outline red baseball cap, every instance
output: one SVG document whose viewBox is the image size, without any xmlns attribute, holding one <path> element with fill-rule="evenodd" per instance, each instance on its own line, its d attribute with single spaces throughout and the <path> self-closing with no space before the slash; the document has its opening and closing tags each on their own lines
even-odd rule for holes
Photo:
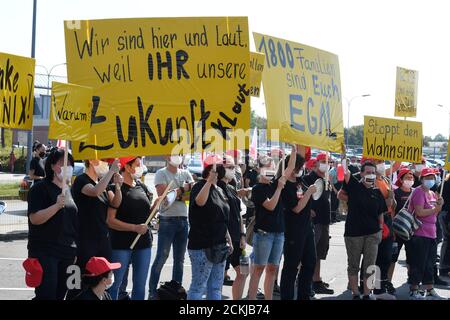
<svg viewBox="0 0 450 320">
<path fill-rule="evenodd" d="M 205 158 L 203 162 L 203 166 L 206 167 L 209 165 L 213 165 L 214 164 L 219 165 L 217 164 L 222 165 L 224 161 L 223 157 L 219 156 L 221 155 L 214 154 L 210 154 Z"/>
<path fill-rule="evenodd" d="M 43 275 L 43 269 L 38 259 L 34 258 L 28 258 L 23 262 L 23 266 L 26 272 L 25 279 L 26 285 L 29 287 L 39 287 L 42 281 Z"/>
<path fill-rule="evenodd" d="M 374 161 L 374 159 L 366 157 L 362 157 L 360 163 L 363 164 L 367 162 L 373 163 Z"/>
<path fill-rule="evenodd" d="M 397 176 L 397 179 L 395 183 L 396 186 L 400 187 L 402 186 L 402 182 L 401 180 L 403 176 L 409 173 L 412 174 L 412 171 L 410 169 L 406 168 L 401 168 Z"/>
<path fill-rule="evenodd" d="M 91 257 L 87 263 L 86 266 L 86 271 L 88 272 L 87 276 L 97 276 L 113 270 L 121 268 L 121 263 L 110 263 L 106 258 L 102 257 Z"/>
<path fill-rule="evenodd" d="M 132 157 L 125 157 L 119 158 L 119 163 L 120 161 L 121 168 L 124 168 L 126 164 L 138 158 L 139 157 L 136 156 Z"/>
<path fill-rule="evenodd" d="M 329 155 L 326 154 L 328 153 L 323 152 L 319 154 L 318 154 L 316 158 L 317 162 L 318 161 L 326 160 L 327 159 L 327 155 L 329 160 L 330 159 Z"/>
<path fill-rule="evenodd" d="M 422 168 L 421 175 L 419 176 L 424 177 L 432 175 L 435 175 L 435 173 L 434 169 L 430 168 L 424 168 L 423 170 Z"/>
<path fill-rule="evenodd" d="M 312 169 L 314 167 L 317 160 L 316 158 L 311 158 L 306 162 L 305 167 L 307 169 Z"/>
</svg>

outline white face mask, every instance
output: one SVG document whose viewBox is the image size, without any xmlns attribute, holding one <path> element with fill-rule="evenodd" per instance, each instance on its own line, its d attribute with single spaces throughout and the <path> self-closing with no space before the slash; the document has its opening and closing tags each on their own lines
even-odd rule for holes
<svg viewBox="0 0 450 320">
<path fill-rule="evenodd" d="M 328 164 L 324 163 L 320 163 L 319 166 L 319 171 L 322 171 L 320 172 L 325 173 L 327 170 L 328 172 L 329 167 Z"/>
<path fill-rule="evenodd" d="M 171 156 L 169 160 L 169 164 L 175 167 L 178 167 L 183 161 L 182 157 L 180 156 Z"/>
<path fill-rule="evenodd" d="M 225 178 L 229 180 L 231 180 L 235 178 L 235 170 L 229 168 L 225 168 Z"/>
<path fill-rule="evenodd" d="M 383 163 L 378 164 L 376 166 L 376 170 L 378 174 L 383 175 L 384 175 L 386 171 L 385 164 Z"/>
<path fill-rule="evenodd" d="M 370 184 L 374 184 L 376 177 L 376 175 L 374 174 L 369 174 L 365 176 L 364 179 L 366 183 Z"/>
<path fill-rule="evenodd" d="M 97 175 L 100 179 L 104 177 L 109 171 L 109 167 L 107 162 L 101 161 L 98 162 L 100 163 L 96 166 L 94 166 L 94 169 Z"/>
<path fill-rule="evenodd" d="M 411 188 L 413 186 L 414 182 L 413 180 L 404 180 L 402 184 L 405 188 Z"/>
<path fill-rule="evenodd" d="M 436 183 L 434 184 L 439 185 L 441 183 L 441 179 L 442 180 L 440 175 L 438 173 L 436 176 Z"/>
<path fill-rule="evenodd" d="M 67 166 L 66 171 L 66 176 L 65 174 L 66 179 L 65 180 L 68 181 L 70 181 L 73 174 L 73 167 L 71 166 Z M 61 172 L 56 174 L 56 177 L 62 182 L 64 179 L 63 176 L 63 167 L 61 167 Z"/>
<path fill-rule="evenodd" d="M 115 279 L 114 277 L 114 273 L 112 273 L 112 275 L 110 279 L 111 279 L 111 282 L 108 284 L 106 284 L 106 290 L 110 289 L 114 283 Z"/>
<path fill-rule="evenodd" d="M 262 168 L 261 171 L 261 176 L 265 177 L 266 179 L 270 180 L 274 178 L 276 172 L 275 171 L 270 169 L 271 168 Z"/>
<path fill-rule="evenodd" d="M 141 178 L 143 174 L 143 169 L 140 165 L 139 167 L 135 167 L 135 173 L 132 174 L 133 179 L 137 180 Z"/>
</svg>

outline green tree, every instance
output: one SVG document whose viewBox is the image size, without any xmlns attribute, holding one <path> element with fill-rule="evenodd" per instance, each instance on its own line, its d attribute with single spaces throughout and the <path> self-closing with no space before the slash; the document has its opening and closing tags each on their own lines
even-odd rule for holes
<svg viewBox="0 0 450 320">
<path fill-rule="evenodd" d="M 433 140 L 433 141 L 440 142 L 445 142 L 449 140 L 444 136 L 441 134 L 437 134 Z"/>
<path fill-rule="evenodd" d="M 431 140 L 433 139 L 429 136 L 424 136 L 423 140 L 423 144 L 426 148 L 427 147 L 429 146 L 429 142 L 433 141 Z"/>
<path fill-rule="evenodd" d="M 262 129 L 266 129 L 267 127 L 267 119 L 256 114 L 257 113 L 253 110 L 252 109 L 250 116 L 251 117 L 250 120 L 251 120 L 250 127 L 251 129 L 255 128 Z"/>
<path fill-rule="evenodd" d="M 357 126 L 353 126 L 348 129 L 350 130 L 344 129 L 344 134 L 346 138 L 348 133 L 348 146 L 362 146 L 363 144 L 363 137 L 364 127 L 363 125 L 359 125 Z"/>
</svg>

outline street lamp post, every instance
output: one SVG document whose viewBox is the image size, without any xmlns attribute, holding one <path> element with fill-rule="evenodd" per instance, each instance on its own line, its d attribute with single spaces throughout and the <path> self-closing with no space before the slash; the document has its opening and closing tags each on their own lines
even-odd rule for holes
<svg viewBox="0 0 450 320">
<path fill-rule="evenodd" d="M 348 111 L 347 126 L 346 144 L 347 148 L 348 146 L 348 140 L 350 125 L 350 107 L 353 100 L 357 98 L 363 98 L 368 97 L 371 95 L 369 94 L 362 94 L 364 95 L 359 95 L 355 96 L 350 99 L 345 98 L 345 99 L 347 102 Z"/>
</svg>

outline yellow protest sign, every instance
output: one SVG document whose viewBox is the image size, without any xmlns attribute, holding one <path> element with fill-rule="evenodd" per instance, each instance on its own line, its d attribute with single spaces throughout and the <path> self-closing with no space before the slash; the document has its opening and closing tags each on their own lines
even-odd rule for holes
<svg viewBox="0 0 450 320">
<path fill-rule="evenodd" d="M 92 104 L 93 88 L 56 82 L 52 82 L 52 87 L 51 106 L 50 110 L 49 129 L 48 138 L 57 140 L 84 141 L 88 140 L 91 121 Z"/>
<path fill-rule="evenodd" d="M 365 116 L 364 121 L 363 155 L 366 157 L 383 160 L 402 161 L 416 163 L 420 163 L 422 158 L 422 123 L 402 120 Z"/>
<path fill-rule="evenodd" d="M 397 66 L 396 81 L 395 110 L 395 116 L 402 117 L 416 117 L 417 103 L 418 74 L 418 71 L 406 69 Z"/>
<path fill-rule="evenodd" d="M 212 143 L 223 145 L 223 138 L 231 139 L 226 131 L 248 130 L 250 124 L 248 17 L 156 18 L 65 21 L 66 52 L 69 82 L 94 88 L 92 123 L 89 140 L 85 143 L 74 143 L 74 155 L 77 159 L 100 158 L 134 155 L 156 155 L 205 150 L 210 150 Z"/>
<path fill-rule="evenodd" d="M 278 140 L 273 136 L 274 132 L 278 133 L 280 141 L 308 146 L 336 152 L 341 152 L 344 140 L 339 63 L 338 58 L 335 54 L 301 44 L 265 35 L 254 33 L 255 44 L 258 52 L 264 53 L 266 61 L 262 78 L 264 89 L 265 102 L 267 114 L 268 138 L 272 140 Z"/>
<path fill-rule="evenodd" d="M 264 68 L 264 62 L 265 58 L 264 54 L 256 53 L 254 52 L 250 52 L 250 95 L 255 97 L 259 97 L 260 95 L 260 90 L 263 70 Z"/>
<path fill-rule="evenodd" d="M 34 106 L 34 87 L 35 59 L 14 55 L 4 53 L 0 53 L 0 101 L 1 105 L 0 110 L 0 127 L 27 130 L 31 130 L 32 126 Z"/>
</svg>

